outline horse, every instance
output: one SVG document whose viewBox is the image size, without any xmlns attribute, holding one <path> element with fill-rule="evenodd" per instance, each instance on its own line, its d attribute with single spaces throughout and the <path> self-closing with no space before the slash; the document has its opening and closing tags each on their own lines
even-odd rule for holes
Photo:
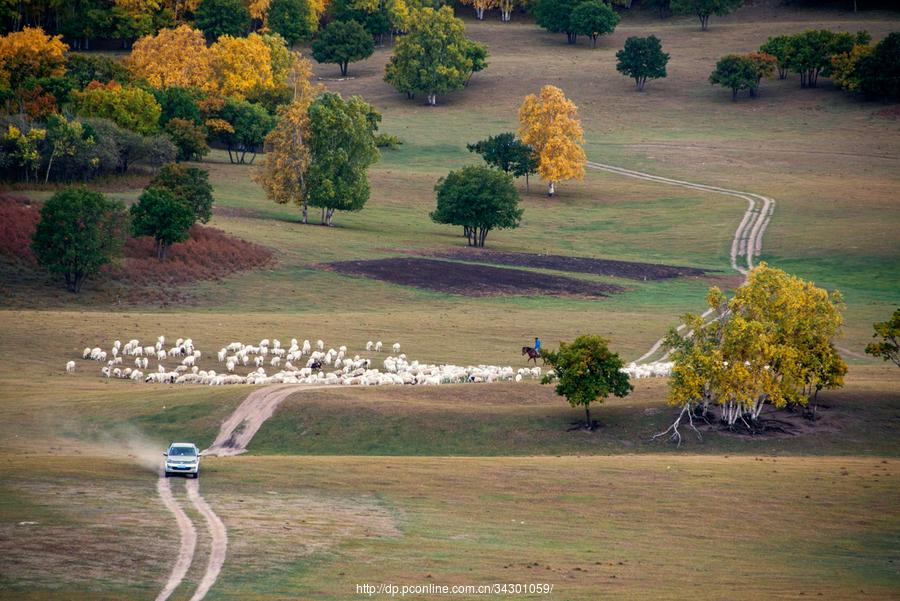
<svg viewBox="0 0 900 601">
<path fill-rule="evenodd" d="M 527 355 L 528 357 L 526 363 L 529 361 L 534 361 L 535 365 L 537 364 L 537 359 L 541 357 L 540 352 L 531 347 L 523 346 L 521 352 L 522 356 Z"/>
</svg>

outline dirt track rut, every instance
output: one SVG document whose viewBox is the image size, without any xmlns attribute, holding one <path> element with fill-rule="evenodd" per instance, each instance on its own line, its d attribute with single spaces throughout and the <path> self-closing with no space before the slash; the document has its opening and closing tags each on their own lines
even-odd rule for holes
<svg viewBox="0 0 900 601">
<path fill-rule="evenodd" d="M 752 193 L 659 176 L 596 162 L 587 161 L 588 168 L 642 180 L 734 197 L 747 201 L 747 208 L 733 236 L 730 251 L 731 268 L 745 276 L 754 266 L 754 258 L 760 255 L 762 250 L 762 239 L 774 212 L 775 201 L 768 197 Z M 649 359 L 658 353 L 664 340 L 660 339 L 644 354 L 634 361 L 640 363 Z M 655 360 L 663 360 L 669 355 L 666 353 Z M 712 311 L 708 310 L 702 314 L 706 318 Z M 683 323 L 677 328 L 680 332 L 685 327 Z"/>
</svg>

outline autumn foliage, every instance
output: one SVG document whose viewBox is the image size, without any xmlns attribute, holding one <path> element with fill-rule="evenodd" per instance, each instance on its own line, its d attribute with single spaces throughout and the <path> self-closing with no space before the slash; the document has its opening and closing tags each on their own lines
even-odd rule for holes
<svg viewBox="0 0 900 601">
<path fill-rule="evenodd" d="M 559 181 L 584 178 L 586 156 L 583 147 L 583 130 L 577 116 L 577 106 L 567 98 L 561 89 L 548 84 L 542 88 L 539 96 L 531 95 L 526 97 L 519 111 L 519 135 L 522 141 L 534 148 L 539 158 L 538 175 L 548 183 L 548 194 L 554 194 L 554 184 Z"/>
</svg>

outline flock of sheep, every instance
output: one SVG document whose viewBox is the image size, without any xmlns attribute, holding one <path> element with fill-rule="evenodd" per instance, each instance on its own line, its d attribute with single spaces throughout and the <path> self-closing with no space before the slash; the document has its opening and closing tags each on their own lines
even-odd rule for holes
<svg viewBox="0 0 900 601">
<path fill-rule="evenodd" d="M 405 354 L 400 353 L 400 343 L 394 343 L 391 348 L 394 354 L 384 357 L 381 369 L 375 367 L 372 359 L 349 354 L 346 346 L 325 350 L 325 342 L 319 339 L 313 346 L 308 339 L 300 343 L 295 338 L 287 348 L 277 339 L 263 339 L 256 346 L 234 341 L 216 352 L 217 369 L 200 369 L 203 352 L 194 347 L 192 339 L 178 339 L 173 346 L 167 347 L 165 336 L 160 336 L 154 344 L 145 346 L 135 339 L 123 344 L 117 339 L 108 353 L 100 347 L 85 347 L 81 358 L 102 363 L 101 375 L 106 378 L 127 379 L 152 383 L 223 385 L 230 384 L 264 384 L 287 383 L 329 385 L 432 385 L 473 382 L 520 381 L 541 378 L 541 367 L 515 369 L 493 365 L 459 366 L 448 364 L 428 364 L 408 360 Z M 365 344 L 366 351 L 382 353 L 384 346 L 380 341 Z M 66 372 L 75 372 L 76 361 L 66 363 Z M 151 362 L 155 362 L 155 368 L 150 369 Z M 267 370 L 278 370 L 269 375 Z"/>
<path fill-rule="evenodd" d="M 233 384 L 264 384 L 287 383 L 327 385 L 429 385 L 508 381 L 520 382 L 524 379 L 539 379 L 543 373 L 540 367 L 514 369 L 508 366 L 482 365 L 464 367 L 450 364 L 429 364 L 408 360 L 405 354 L 400 353 L 400 343 L 394 343 L 391 348 L 394 354 L 384 357 L 381 368 L 375 367 L 372 359 L 349 354 L 346 346 L 325 350 L 325 341 L 317 340 L 314 345 L 307 340 L 292 339 L 289 347 L 284 347 L 278 339 L 263 339 L 256 346 L 234 341 L 216 352 L 218 369 L 200 369 L 203 352 L 194 347 L 192 339 L 177 339 L 174 345 L 167 347 L 165 336 L 160 336 L 153 345 L 143 345 L 135 339 L 123 344 L 117 339 L 108 352 L 99 347 L 85 347 L 81 358 L 104 364 L 100 371 L 103 377 L 155 383 L 220 385 Z M 653 362 L 645 364 L 630 363 L 621 370 L 633 378 L 662 377 L 670 375 L 673 362 Z M 365 346 L 367 352 L 382 353 L 384 346 L 381 341 L 368 341 Z M 66 371 L 72 373 L 77 368 L 74 360 L 66 363 Z M 276 371 L 269 376 L 267 369 Z M 151 370 L 151 361 L 156 366 Z"/>
</svg>

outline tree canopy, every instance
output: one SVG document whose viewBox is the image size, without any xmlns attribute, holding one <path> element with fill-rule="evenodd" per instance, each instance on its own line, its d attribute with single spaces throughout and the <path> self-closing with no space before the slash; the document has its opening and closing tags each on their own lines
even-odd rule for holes
<svg viewBox="0 0 900 601">
<path fill-rule="evenodd" d="M 251 153 L 250 164 L 254 160 L 257 152 L 263 144 L 266 137 L 276 124 L 277 119 L 264 110 L 260 105 L 228 98 L 218 114 L 219 118 L 229 124 L 231 128 L 223 129 L 218 133 L 218 137 L 225 145 L 229 155 L 230 162 L 236 164 L 246 164 L 246 154 Z"/>
<path fill-rule="evenodd" d="M 322 225 L 332 225 L 335 211 L 360 211 L 369 198 L 370 190 L 367 173 L 368 167 L 377 161 L 379 154 L 373 137 L 381 116 L 358 95 L 345 100 L 337 93 L 325 92 L 309 105 L 309 136 L 307 141 L 310 159 L 307 171 L 307 201 L 309 205 L 323 209 Z"/>
<path fill-rule="evenodd" d="M 857 67 L 857 76 L 859 80 L 859 90 L 869 97 L 881 99 L 900 98 L 900 32 L 893 32 L 878 43 L 867 56 L 860 58 Z"/>
<path fill-rule="evenodd" d="M 140 195 L 138 202 L 132 205 L 130 209 L 132 235 L 136 237 L 143 236 L 150 236 L 154 238 L 156 245 L 156 255 L 159 260 L 165 259 L 172 244 L 186 240 L 189 236 L 189 229 L 193 225 L 195 217 L 194 210 L 171 192 L 160 188 L 148 188 Z"/>
<path fill-rule="evenodd" d="M 416 92 L 426 94 L 427 104 L 435 106 L 437 94 L 462 89 L 473 70 L 473 61 L 468 51 L 469 45 L 473 43 L 465 37 L 463 22 L 454 16 L 453 10 L 448 5 L 436 10 L 428 7 L 411 12 L 408 33 L 397 40 L 393 54 L 386 68 L 385 80 L 397 89 L 412 98 Z"/>
<path fill-rule="evenodd" d="M 199 168 L 189 167 L 175 163 L 170 163 L 163 166 L 150 182 L 147 188 L 166 191 L 176 199 L 192 209 L 195 221 L 207 223 L 212 216 L 213 194 L 213 189 L 209 181 L 209 175 L 207 171 Z"/>
<path fill-rule="evenodd" d="M 213 42 L 223 35 L 238 36 L 245 35 L 249 29 L 251 17 L 250 12 L 241 0 L 202 0 L 194 13 L 196 27 L 203 31 L 208 41 Z"/>
<path fill-rule="evenodd" d="M 571 20 L 573 11 L 580 0 L 537 0 L 533 5 L 532 11 L 537 24 L 548 31 L 555 33 L 566 33 L 568 44 L 574 44 L 577 40 L 577 36 Z"/>
<path fill-rule="evenodd" d="M 623 49 L 616 53 L 617 61 L 616 67 L 617 71 L 635 80 L 635 86 L 638 91 L 642 91 L 647 80 L 652 79 L 663 78 L 667 76 L 666 68 L 670 55 L 662 51 L 661 41 L 653 35 L 646 37 L 632 36 L 626 39 Z"/>
<path fill-rule="evenodd" d="M 602 402 L 611 394 L 621 398 L 627 396 L 633 388 L 626 373 L 622 372 L 623 363 L 619 355 L 609 349 L 607 340 L 597 335 L 581 335 L 570 344 L 562 342 L 556 351 L 542 350 L 541 358 L 552 368 L 552 372 L 544 376 L 542 383 L 546 384 L 556 382 L 555 389 L 557 394 L 566 398 L 572 407 L 583 406 L 585 411 L 586 427 L 595 430 L 595 424 L 590 415 L 590 405 L 595 402 Z"/>
<path fill-rule="evenodd" d="M 562 90 L 552 85 L 547 85 L 542 88 L 539 96 L 530 95 L 525 98 L 519 110 L 519 136 L 523 142 L 531 146 L 539 157 L 538 175 L 548 183 L 548 196 L 555 194 L 555 183 L 566 180 L 583 178 L 586 158 L 583 148 L 583 130 L 577 116 L 577 106 L 567 98 Z"/>
<path fill-rule="evenodd" d="M 348 63 L 359 61 L 369 57 L 374 51 L 374 41 L 372 35 L 361 25 L 355 21 L 333 21 L 322 30 L 312 44 L 312 54 L 316 61 L 323 63 L 333 63 L 338 64 L 342 76 L 347 76 Z"/>
<path fill-rule="evenodd" d="M 430 215 L 432 220 L 437 223 L 462 226 L 469 246 L 483 247 L 488 233 L 494 229 L 512 229 L 517 227 L 524 211 L 518 206 L 519 198 L 510 175 L 482 165 L 473 165 L 452 171 L 435 186 L 437 203 L 436 208 Z"/>
<path fill-rule="evenodd" d="M 78 114 L 87 117 L 96 117 L 108 119 L 127 129 L 146 135 L 157 131 L 162 110 L 153 95 L 141 88 L 129 86 L 124 87 L 115 82 L 106 84 L 92 83 L 84 91 L 74 93 L 73 98 Z"/>
<path fill-rule="evenodd" d="M 598 0 L 587 0 L 576 5 L 570 16 L 571 28 L 575 34 L 588 36 L 592 42 L 592 47 L 596 48 L 597 40 L 600 35 L 612 33 L 621 19 L 608 3 Z"/>
<path fill-rule="evenodd" d="M 526 176 L 526 190 L 528 186 L 527 179 L 530 174 L 536 173 L 539 161 L 534 149 L 520 140 L 512 132 L 505 132 L 495 136 L 491 136 L 474 144 L 468 144 L 467 149 L 480 155 L 487 164 L 515 177 Z"/>
<path fill-rule="evenodd" d="M 738 92 L 742 90 L 755 90 L 759 82 L 758 68 L 755 62 L 746 56 L 742 55 L 731 54 L 723 57 L 718 61 L 715 68 L 709 77 L 710 83 L 719 85 L 732 90 L 732 100 L 736 100 Z"/>
<path fill-rule="evenodd" d="M 308 40 L 315 32 L 318 19 L 313 10 L 308 0 L 272 0 L 269 2 L 267 23 L 269 28 L 283 37 L 292 48 L 298 42 Z"/>
<path fill-rule="evenodd" d="M 205 38 L 203 33 L 185 24 L 173 29 L 163 29 L 157 35 L 144 37 L 135 42 L 131 53 L 126 61 L 126 65 L 135 76 L 144 79 L 152 87 L 160 89 L 176 86 L 206 90 L 213 89 L 215 85 Z"/>
<path fill-rule="evenodd" d="M 885 361 L 890 361 L 900 367 L 900 308 L 896 308 L 890 319 L 884 322 L 877 322 L 873 324 L 874 333 L 872 337 L 880 339 L 880 341 L 868 344 L 865 349 L 866 353 L 875 357 L 880 357 Z"/>
<path fill-rule="evenodd" d="M 81 188 L 71 188 L 56 193 L 41 207 L 40 218 L 32 238 L 32 248 L 40 264 L 53 273 L 62 274 L 69 292 L 78 293 L 87 278 L 96 274 L 102 266 L 110 262 L 120 255 L 124 240 L 127 217 L 124 206 L 121 202 L 109 200 L 104 195 Z"/>
</svg>

